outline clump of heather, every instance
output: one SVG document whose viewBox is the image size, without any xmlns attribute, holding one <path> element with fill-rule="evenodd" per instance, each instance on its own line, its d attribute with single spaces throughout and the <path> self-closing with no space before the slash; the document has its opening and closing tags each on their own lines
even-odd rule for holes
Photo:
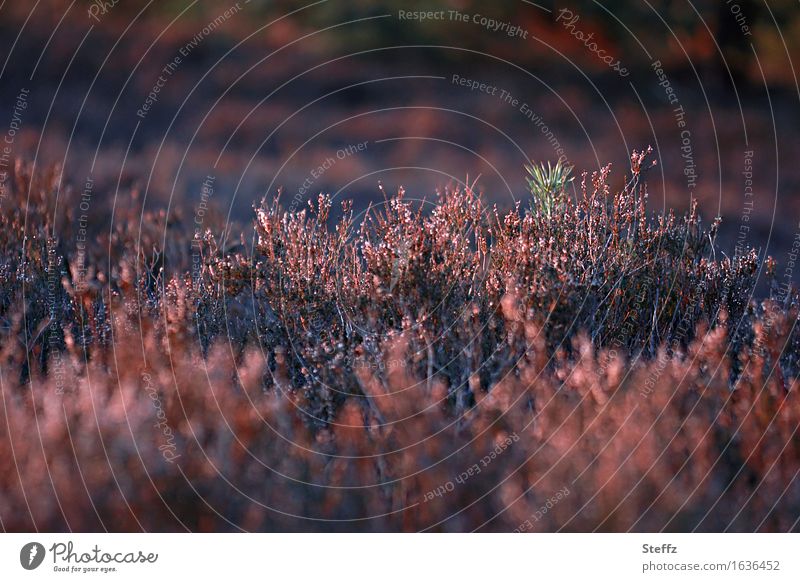
<svg viewBox="0 0 800 582">
<path fill-rule="evenodd" d="M 642 168 L 647 152 L 632 155 L 632 173 L 624 189 L 612 196 L 609 185 L 610 166 L 591 175 L 583 174 L 574 196 L 568 194 L 565 180 L 550 180 L 561 187 L 540 191 L 529 211 L 489 209 L 471 188 L 444 190 L 432 211 L 425 213 L 405 200 L 402 190 L 378 210 L 371 209 L 357 228 L 349 204 L 344 205 L 342 219 L 332 228 L 328 225 L 331 201 L 324 196 L 299 213 L 284 213 L 276 202 L 257 209 L 257 241 L 249 266 L 239 257 L 220 259 L 214 268 L 214 284 L 225 286 L 251 308 L 260 343 L 267 351 L 286 350 L 290 380 L 319 402 L 319 413 L 323 418 L 336 408 L 330 400 L 362 391 L 353 375 L 345 373 L 363 355 L 376 367 L 379 340 L 402 332 L 409 338 L 410 362 L 416 373 L 445 382 L 451 403 L 461 413 L 475 404 L 477 392 L 486 392 L 527 349 L 524 342 L 510 346 L 508 324 L 500 314 L 503 297 L 514 296 L 519 317 L 541 325 L 549 350 L 571 352 L 571 338 L 586 332 L 595 349 L 608 349 L 636 357 L 653 358 L 664 345 L 672 352 L 685 350 L 700 323 L 731 326 L 731 348 L 736 354 L 752 337 L 753 314 L 759 309 L 750 298 L 756 282 L 759 263 L 756 252 L 717 257 L 714 241 L 718 220 L 704 229 L 695 203 L 685 216 L 650 216 L 646 209 L 647 190 Z"/>
<path fill-rule="evenodd" d="M 76 232 L 75 195 L 55 172 L 38 175 L 20 162 L 12 174 L 0 228 L 1 414 L 0 433 L 0 523 L 8 530 L 291 530 L 444 531 L 797 530 L 800 513 L 797 380 L 797 293 L 793 290 L 780 302 L 754 299 L 761 263 L 754 250 L 727 257 L 714 245 L 718 220 L 705 227 L 694 204 L 684 216 L 647 211 L 646 152 L 634 152 L 623 190 L 611 192 L 610 167 L 574 178 L 564 165 L 530 168 L 531 204 L 506 211 L 490 206 L 470 187 L 444 189 L 430 209 L 414 205 L 401 189 L 357 221 L 349 202 L 334 221 L 331 198 L 322 195 L 302 211 L 286 212 L 275 199 L 256 207 L 253 244 L 223 245 L 230 233 L 210 217 L 205 232 L 196 233 L 190 221 L 143 209 L 135 196 L 115 213 L 115 228 Z"/>
</svg>

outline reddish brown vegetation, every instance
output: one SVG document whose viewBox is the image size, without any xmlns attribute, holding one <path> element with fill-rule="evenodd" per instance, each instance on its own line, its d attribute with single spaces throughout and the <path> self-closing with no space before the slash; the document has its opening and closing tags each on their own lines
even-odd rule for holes
<svg viewBox="0 0 800 582">
<path fill-rule="evenodd" d="M 0 313 L 5 323 L 0 366 L 3 413 L 0 422 L 0 519 L 5 530 L 435 530 L 786 530 L 797 529 L 800 506 L 797 374 L 796 294 L 774 294 L 763 304 L 751 298 L 761 264 L 754 252 L 731 258 L 716 256 L 712 235 L 694 212 L 683 218 L 647 216 L 640 155 L 634 155 L 632 177 L 624 192 L 611 196 L 605 172 L 585 177 L 575 197 L 556 191 L 552 213 L 488 210 L 470 188 L 444 192 L 431 212 L 418 211 L 399 194 L 357 228 L 349 206 L 334 229 L 327 226 L 330 203 L 324 196 L 307 211 L 286 215 L 277 204 L 258 208 L 254 251 L 220 250 L 213 235 L 191 242 L 180 225 L 149 215 L 142 231 L 136 209 L 118 211 L 112 234 L 94 231 L 85 283 L 75 248 L 74 215 L 52 219 L 57 177 L 33 177 L 18 165 L 9 199 L 19 204 L 2 215 Z M 202 248 L 200 268 L 193 268 L 192 252 Z"/>
</svg>

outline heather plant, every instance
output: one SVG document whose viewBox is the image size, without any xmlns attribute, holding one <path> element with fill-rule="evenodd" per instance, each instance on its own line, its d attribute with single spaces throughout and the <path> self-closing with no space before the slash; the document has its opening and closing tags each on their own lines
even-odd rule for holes
<svg viewBox="0 0 800 582">
<path fill-rule="evenodd" d="M 646 208 L 647 190 L 642 174 L 647 152 L 634 153 L 631 159 L 632 174 L 623 190 L 612 196 L 608 184 L 610 165 L 591 175 L 582 174 L 577 201 L 564 196 L 562 210 L 541 220 L 541 212 L 523 214 L 516 210 L 502 217 L 495 215 L 492 252 L 494 268 L 491 289 L 504 289 L 503 282 L 510 278 L 521 288 L 523 307 L 533 316 L 546 320 L 551 339 L 558 344 L 581 329 L 587 331 L 597 347 L 615 346 L 629 352 L 652 356 L 662 343 L 685 345 L 691 338 L 693 328 L 702 320 L 715 321 L 722 309 L 737 323 L 745 317 L 756 278 L 758 258 L 754 250 L 731 257 L 716 258 L 714 242 L 720 219 L 704 229 L 694 200 L 688 214 L 679 219 L 673 212 L 655 217 L 649 216 Z"/>
<path fill-rule="evenodd" d="M 798 409 L 796 379 L 784 388 L 774 374 L 763 374 L 763 358 L 754 354 L 732 393 L 728 388 L 730 361 L 723 328 L 691 341 L 685 359 L 632 364 L 621 356 L 596 355 L 587 337 L 575 338 L 576 359 L 551 362 L 539 328 L 509 308 L 502 315 L 514 329 L 510 342 L 526 337 L 530 347 L 518 363 L 459 420 L 444 405 L 448 390 L 438 379 L 429 384 L 405 367 L 394 367 L 384 376 L 364 365 L 354 371 L 372 404 L 349 397 L 326 426 L 311 427 L 298 412 L 308 405 L 301 391 L 290 389 L 282 356 L 272 374 L 279 387 L 264 391 L 262 379 L 269 366 L 261 350 L 250 348 L 240 360 L 221 344 L 204 356 L 192 340 L 174 338 L 167 352 L 154 329 L 143 331 L 134 342 L 119 341 L 117 358 L 82 366 L 78 357 L 67 358 L 65 397 L 54 398 L 54 378 L 37 375 L 26 390 L 4 389 L 2 456 L 4 480 L 0 504 L 4 528 L 11 530 L 144 530 L 457 531 L 581 531 L 792 530 L 800 513 L 800 491 L 791 479 L 800 464 L 796 434 Z M 404 334 L 381 345 L 385 361 L 402 360 L 410 355 Z M 570 493 L 543 516 L 540 509 L 547 499 L 566 488 Z M 777 350 L 785 337 L 773 330 L 763 340 Z M 165 431 L 175 441 L 175 455 L 164 456 Z"/>
<path fill-rule="evenodd" d="M 54 172 L 38 175 L 17 164 L 9 192 L 16 205 L 1 217 L 2 295 L 0 516 L 7 530 L 225 530 L 510 531 L 797 530 L 800 511 L 797 381 L 797 293 L 793 290 L 778 303 L 753 299 L 761 262 L 754 250 L 726 257 L 715 246 L 716 220 L 706 229 L 694 204 L 686 215 L 652 215 L 647 209 L 646 152 L 634 152 L 625 186 L 612 195 L 609 166 L 582 178 L 571 194 L 567 166 L 540 168 L 539 193 L 554 196 L 525 210 L 490 208 L 470 186 L 444 189 L 430 209 L 413 205 L 402 190 L 356 222 L 349 202 L 335 222 L 327 195 L 293 213 L 266 199 L 255 210 L 254 245 L 223 246 L 228 233 L 210 218 L 205 232 L 195 234 L 189 221 L 142 209 L 134 195 L 111 231 L 91 226 L 92 253 L 76 253 L 72 210 L 58 215 L 53 198 L 75 196 Z M 544 514 L 541 506 L 556 495 L 559 502 Z"/>
</svg>

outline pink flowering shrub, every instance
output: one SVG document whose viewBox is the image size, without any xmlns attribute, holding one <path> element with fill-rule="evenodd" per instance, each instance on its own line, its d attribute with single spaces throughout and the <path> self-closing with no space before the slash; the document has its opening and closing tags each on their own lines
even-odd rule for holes
<svg viewBox="0 0 800 582">
<path fill-rule="evenodd" d="M 22 163 L 15 168 L 0 231 L 0 397 L 0 522 L 4 530 L 225 531 L 231 530 L 352 531 L 655 531 L 797 531 L 800 516 L 797 294 L 754 300 L 759 271 L 775 268 L 752 251 L 727 258 L 715 248 L 716 222 L 705 228 L 694 206 L 686 216 L 648 214 L 643 155 L 634 152 L 628 185 L 616 194 L 609 187 L 609 168 L 553 189 L 545 213 L 537 202 L 502 213 L 468 187 L 443 191 L 432 209 L 419 209 L 400 192 L 357 222 L 349 203 L 333 221 L 331 200 L 324 196 L 300 212 L 284 213 L 277 201 L 256 208 L 254 245 L 223 246 L 210 218 L 205 236 L 193 238 L 190 221 L 131 206 L 116 210 L 113 228 L 90 227 L 85 249 L 76 244 L 76 220 L 67 189 L 56 216 L 53 194 L 61 186 L 58 174 L 32 175 Z"/>
</svg>

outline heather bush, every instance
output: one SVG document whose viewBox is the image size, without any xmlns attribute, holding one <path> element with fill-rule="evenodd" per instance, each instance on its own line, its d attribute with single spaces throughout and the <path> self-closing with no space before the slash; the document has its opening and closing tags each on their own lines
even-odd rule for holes
<svg viewBox="0 0 800 582">
<path fill-rule="evenodd" d="M 754 299 L 761 262 L 754 250 L 727 257 L 715 247 L 716 220 L 705 229 L 694 205 L 685 216 L 651 215 L 647 209 L 646 152 L 635 153 L 623 189 L 611 194 L 609 167 L 570 183 L 565 168 L 539 177 L 528 209 L 488 207 L 471 187 L 445 189 L 430 210 L 408 201 L 402 189 L 357 221 L 349 202 L 334 222 L 331 198 L 323 196 L 303 210 L 286 213 L 275 199 L 256 207 L 253 244 L 224 245 L 229 233 L 210 218 L 206 232 L 195 235 L 188 221 L 142 210 L 136 198 L 116 215 L 114 229 L 89 231 L 91 252 L 77 253 L 74 209 L 59 213 L 54 200 L 77 195 L 53 172 L 39 176 L 17 164 L 9 193 L 15 205 L 1 216 L 2 294 L 0 518 L 4 530 L 137 530 L 510 531 L 797 530 L 800 511 L 797 380 L 797 295 L 794 290 L 779 303 Z M 535 201 L 550 193 L 546 207 Z"/>
</svg>

